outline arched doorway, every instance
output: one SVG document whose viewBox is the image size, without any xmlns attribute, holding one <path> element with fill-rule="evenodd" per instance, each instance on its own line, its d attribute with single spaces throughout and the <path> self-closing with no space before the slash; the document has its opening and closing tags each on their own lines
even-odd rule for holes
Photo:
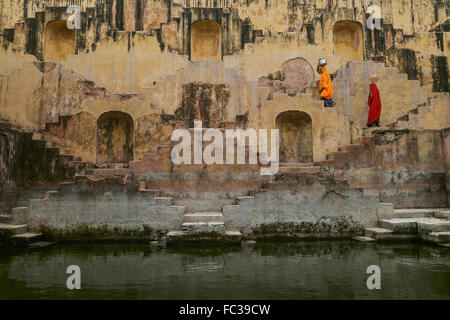
<svg viewBox="0 0 450 320">
<path fill-rule="evenodd" d="M 214 21 L 205 20 L 196 22 L 191 25 L 191 41 L 190 45 L 191 51 L 191 61 L 206 61 L 221 60 L 221 27 L 219 23 Z"/>
<path fill-rule="evenodd" d="M 127 113 L 115 111 L 111 111 L 101 115 L 97 121 L 97 163 L 126 163 L 131 160 L 133 160 L 133 136 L 134 126 L 132 117 Z"/>
<path fill-rule="evenodd" d="M 279 114 L 276 119 L 276 126 L 280 131 L 280 162 L 305 163 L 309 163 L 313 162 L 313 144 L 312 121 L 311 117 L 307 113 L 299 111 L 288 111 Z"/>
<path fill-rule="evenodd" d="M 334 54 L 339 56 L 348 61 L 362 61 L 364 56 L 363 49 L 363 32 L 361 24 L 357 22 L 349 21 L 343 21 L 335 24 L 333 29 L 334 41 Z"/>
<path fill-rule="evenodd" d="M 44 34 L 44 61 L 62 61 L 66 60 L 67 56 L 75 53 L 75 29 L 68 29 L 66 20 L 54 20 L 56 21 L 51 21 L 46 24 Z"/>
</svg>

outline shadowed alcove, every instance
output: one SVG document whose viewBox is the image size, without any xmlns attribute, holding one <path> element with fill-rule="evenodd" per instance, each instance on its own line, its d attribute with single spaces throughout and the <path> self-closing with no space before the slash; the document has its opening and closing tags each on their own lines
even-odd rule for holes
<svg viewBox="0 0 450 320">
<path fill-rule="evenodd" d="M 221 27 L 219 23 L 214 21 L 205 20 L 196 22 L 191 25 L 191 61 L 206 61 L 221 60 Z"/>
<path fill-rule="evenodd" d="M 348 21 L 343 21 L 335 24 L 333 29 L 334 41 L 334 54 L 339 56 L 348 61 L 363 61 L 363 33 L 361 24 L 356 22 Z"/>
<path fill-rule="evenodd" d="M 114 111 L 104 113 L 100 116 L 97 122 L 97 163 L 126 163 L 131 160 L 133 160 L 133 133 L 134 127 L 132 118 L 128 113 Z"/>
<path fill-rule="evenodd" d="M 303 163 L 308 163 L 313 162 L 313 144 L 312 123 L 312 119 L 307 113 L 299 111 L 286 111 L 278 115 L 276 119 L 276 126 L 280 131 L 280 162 Z"/>
<path fill-rule="evenodd" d="M 54 20 L 56 21 L 51 21 L 46 24 L 44 34 L 44 61 L 62 61 L 66 60 L 67 56 L 75 53 L 75 31 L 73 28 L 72 30 L 67 28 L 66 20 Z"/>
</svg>

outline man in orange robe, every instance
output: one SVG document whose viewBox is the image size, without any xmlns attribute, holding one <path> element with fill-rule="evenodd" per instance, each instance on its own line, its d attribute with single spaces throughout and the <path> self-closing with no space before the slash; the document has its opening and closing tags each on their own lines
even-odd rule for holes
<svg viewBox="0 0 450 320">
<path fill-rule="evenodd" d="M 318 67 L 317 70 L 320 75 L 320 77 L 318 89 L 321 93 L 320 98 L 325 101 L 324 102 L 324 107 L 334 107 L 336 103 L 334 102 L 332 98 L 333 94 L 333 88 L 331 78 L 329 73 L 325 67 L 326 63 L 326 59 L 319 59 Z"/>
</svg>

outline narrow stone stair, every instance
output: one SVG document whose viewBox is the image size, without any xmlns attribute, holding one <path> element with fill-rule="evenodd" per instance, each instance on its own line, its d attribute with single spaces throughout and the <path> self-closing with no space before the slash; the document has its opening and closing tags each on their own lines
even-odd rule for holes
<svg viewBox="0 0 450 320">
<path fill-rule="evenodd" d="M 16 247 L 26 247 L 31 244 L 35 243 L 41 240 L 43 234 L 39 233 L 31 233 L 27 232 L 28 228 L 26 224 L 5 224 L 1 223 L 0 226 L 0 233 L 2 236 L 0 241 L 8 245 Z"/>
<path fill-rule="evenodd" d="M 445 247 L 450 247 L 450 210 L 445 207 L 440 209 L 396 209 L 385 217 L 380 217 L 376 227 L 368 227 L 364 229 L 364 236 L 353 238 L 356 240 L 365 242 L 368 241 L 379 241 L 416 240 L 420 240 L 441 245 Z"/>
<path fill-rule="evenodd" d="M 326 156 L 326 160 L 319 161 L 314 163 L 315 166 L 332 167 L 336 168 L 349 167 L 355 167 L 359 168 L 364 167 L 369 167 L 375 165 L 374 159 L 375 145 L 375 141 L 373 137 L 360 137 L 356 142 L 352 144 L 348 144 L 344 146 L 343 151 L 339 151 L 331 153 Z"/>
<path fill-rule="evenodd" d="M 9 214 L 0 214 L 0 224 L 7 224 L 11 222 L 12 216 Z"/>
<path fill-rule="evenodd" d="M 182 226 L 182 231 L 171 231 L 166 234 L 167 243 L 210 243 L 216 242 L 225 243 L 240 243 L 242 235 L 239 231 L 227 231 L 224 222 L 223 212 L 194 212 L 184 214 Z"/>
</svg>

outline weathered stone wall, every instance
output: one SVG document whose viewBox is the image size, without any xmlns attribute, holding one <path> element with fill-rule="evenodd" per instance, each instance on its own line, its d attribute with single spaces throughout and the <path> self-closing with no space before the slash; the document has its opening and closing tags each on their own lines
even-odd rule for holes
<svg viewBox="0 0 450 320">
<path fill-rule="evenodd" d="M 106 1 L 80 0 L 75 3 L 81 7 L 81 28 L 76 35 L 76 50 L 78 54 L 95 52 L 104 39 L 109 38 L 115 41 L 125 35 L 125 45 L 129 50 L 133 45 L 134 37 L 139 35 L 156 41 L 160 50 L 175 50 L 179 55 L 191 56 L 191 24 L 207 19 L 221 24 L 221 48 L 224 58 L 240 50 L 251 50 L 251 45 L 280 33 L 284 36 L 293 36 L 315 47 L 339 56 L 341 41 L 335 27 L 336 23 L 353 23 L 359 26 L 357 31 L 344 34 L 356 36 L 352 45 L 343 42 L 344 47 L 355 47 L 358 54 L 342 57 L 346 60 L 352 58 L 382 61 L 406 71 L 412 79 L 418 79 L 430 85 L 435 77 L 443 77 L 431 67 L 437 56 L 448 61 L 448 35 L 445 31 L 448 26 L 448 1 L 435 1 L 421 0 L 414 3 L 394 1 L 362 1 L 349 3 L 342 1 L 310 0 L 301 2 L 281 0 L 244 2 L 240 1 L 223 1 L 216 4 L 192 1 L 110 0 Z M 73 1 L 41 1 L 37 3 L 26 0 L 20 0 L 9 6 L 4 2 L 0 27 L 7 39 L 41 59 L 43 58 L 44 29 L 50 21 L 68 19 L 65 7 Z M 367 23 L 372 17 L 365 11 L 373 3 L 381 8 L 381 28 L 373 30 L 367 29 Z M 111 64 L 113 60 L 125 66 L 127 59 L 116 54 L 98 64 Z M 283 61 L 272 59 L 271 64 L 279 63 Z M 263 65 L 253 64 L 256 70 Z M 278 53 L 282 48 L 271 48 Z M 100 66 L 94 69 L 101 70 Z"/>
<path fill-rule="evenodd" d="M 7 212 L 15 201 L 16 196 L 18 161 L 19 156 L 21 151 L 20 146 L 20 132 L 17 131 L 8 127 L 3 124 L 0 124 L 0 212 Z"/>
<path fill-rule="evenodd" d="M 272 100 L 262 100 L 260 105 L 249 109 L 249 128 L 273 129 L 277 128 L 276 120 L 279 115 L 285 112 L 292 112 L 299 111 L 305 113 L 311 118 L 312 134 L 312 151 L 313 161 L 320 161 L 326 158 L 326 155 L 336 151 L 338 147 L 350 142 L 350 129 L 349 122 L 346 121 L 346 115 L 343 106 L 338 106 L 335 108 L 324 108 L 322 101 L 313 98 L 310 93 L 304 93 L 293 96 L 289 96 L 286 94 L 278 94 L 274 93 Z"/>
<path fill-rule="evenodd" d="M 444 131 L 443 129 L 443 151 L 445 167 L 446 173 L 445 172 L 447 194 L 448 204 L 450 207 L 450 131 L 449 129 L 445 129 Z"/>
<path fill-rule="evenodd" d="M 447 142 L 442 138 L 443 130 L 422 130 L 414 131 L 406 130 L 402 132 L 396 131 L 381 131 L 375 135 L 375 167 L 348 168 L 336 171 L 339 177 L 350 180 L 351 186 L 363 188 L 368 191 L 380 195 L 380 202 L 393 203 L 396 208 L 439 208 L 448 206 L 446 179 L 446 167 L 444 163 L 448 162 L 447 156 L 444 152 Z"/>
<path fill-rule="evenodd" d="M 250 226 L 256 234 L 262 236 L 278 235 L 295 236 L 302 238 L 329 237 L 340 237 L 355 234 L 360 230 L 362 225 L 370 225 L 375 223 L 376 219 L 375 211 L 378 201 L 378 196 L 365 196 L 361 190 L 351 190 L 344 184 L 337 184 L 334 180 L 321 175 L 287 175 L 278 177 L 278 184 L 272 184 L 268 190 L 257 192 L 254 197 L 241 198 L 237 205 L 229 205 L 223 207 L 224 218 L 229 227 L 235 229 L 243 231 Z"/>
<path fill-rule="evenodd" d="M 9 209 L 15 205 L 17 200 L 21 197 L 21 187 L 34 186 L 39 185 L 48 188 L 52 185 L 71 178 L 75 172 L 74 168 L 70 166 L 66 158 L 60 155 L 58 149 L 47 147 L 44 141 L 36 140 L 32 140 L 33 134 L 21 132 L 18 128 L 6 122 L 0 123 L 0 212 L 5 213 L 9 213 Z"/>
<path fill-rule="evenodd" d="M 433 91 L 448 92 L 449 44 L 448 21 L 448 1 L 372 1 L 382 8 L 381 30 L 367 29 L 369 1 L 328 1 L 322 0 L 290 1 L 283 0 L 221 1 L 216 4 L 194 1 L 129 0 L 75 1 L 81 8 L 81 28 L 75 32 L 74 41 L 58 43 L 63 34 L 56 32 L 54 40 L 49 36 L 53 20 L 62 26 L 68 17 L 66 6 L 74 1 L 54 0 L 36 2 L 21 0 L 8 7 L 6 1 L 1 2 L 0 95 L 0 116 L 26 130 L 44 132 L 46 139 L 84 160 L 98 161 L 98 119 L 107 112 L 123 112 L 131 118 L 126 136 L 114 134 L 122 130 L 100 132 L 107 150 L 126 150 L 126 160 L 145 177 L 157 178 L 156 186 L 175 191 L 180 176 L 194 178 L 181 186 L 185 189 L 202 183 L 204 168 L 187 167 L 173 171 L 167 160 L 157 163 L 161 146 L 170 145 L 169 136 L 176 127 L 191 127 L 193 120 L 203 120 L 204 126 L 215 127 L 226 125 L 268 129 L 284 127 L 275 120 L 283 113 L 303 112 L 309 116 L 308 131 L 301 131 L 307 125 L 298 121 L 285 131 L 304 133 L 305 139 L 293 134 L 284 142 L 295 149 L 292 156 L 282 160 L 308 162 L 325 160 L 327 155 L 360 138 L 367 118 L 368 75 L 377 72 L 383 106 L 380 124 L 387 125 L 420 106 L 426 105 L 410 123 L 416 129 L 442 129 L 448 127 L 448 99 L 435 100 Z M 367 180 L 383 189 L 390 176 L 405 175 L 407 182 L 386 189 L 383 198 L 400 206 L 444 206 L 443 169 L 438 164 L 431 166 L 429 158 L 443 160 L 436 146 L 442 145 L 433 134 L 413 135 L 381 148 L 376 169 L 368 169 Z M 335 90 L 336 108 L 325 109 L 317 94 L 315 65 L 320 56 L 327 59 Z M 214 173 L 215 167 L 210 167 L 206 177 L 216 181 L 217 187 L 239 174 L 244 178 L 239 192 L 255 182 L 238 167 Z M 192 37 L 192 25 L 205 19 L 221 26 L 213 35 L 203 32 Z M 189 203 L 205 189 L 194 187 Z M 409 162 L 403 159 L 403 153 L 414 159 Z M 205 39 L 213 46 L 204 47 L 202 43 Z M 52 54 L 49 59 L 58 62 L 48 62 L 46 51 Z M 207 204 L 211 195 L 205 195 Z"/>
<path fill-rule="evenodd" d="M 113 183 L 92 182 L 86 181 L 86 183 L 60 186 L 58 192 L 49 193 L 46 198 L 30 200 L 29 212 L 27 222 L 32 230 L 54 230 L 69 234 L 83 231 L 83 227 L 94 230 L 105 229 L 111 233 L 117 232 L 125 235 L 130 232 L 143 233 L 147 230 L 149 236 L 155 236 L 152 232 L 165 232 L 169 230 L 178 230 L 181 226 L 185 207 L 171 206 L 166 198 L 161 198 L 139 191 L 137 186 Z"/>
</svg>

